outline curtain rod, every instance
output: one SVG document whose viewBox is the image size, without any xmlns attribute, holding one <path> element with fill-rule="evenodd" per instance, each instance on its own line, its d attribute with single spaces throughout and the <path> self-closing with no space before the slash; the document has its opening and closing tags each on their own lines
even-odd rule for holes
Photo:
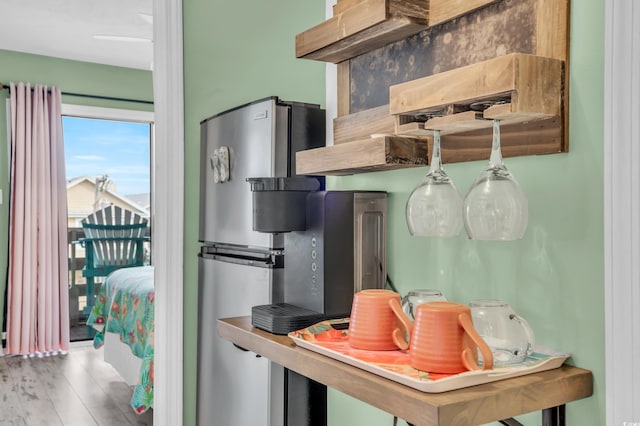
<svg viewBox="0 0 640 426">
<path fill-rule="evenodd" d="M 61 95 L 76 97 L 81 97 L 97 99 L 106 100 L 127 102 L 153 105 L 154 103 L 153 101 L 133 99 L 127 98 L 114 97 L 95 95 L 67 92 L 62 91 Z M 9 90 L 10 88 L 6 83 L 0 83 L 0 89 Z"/>
</svg>

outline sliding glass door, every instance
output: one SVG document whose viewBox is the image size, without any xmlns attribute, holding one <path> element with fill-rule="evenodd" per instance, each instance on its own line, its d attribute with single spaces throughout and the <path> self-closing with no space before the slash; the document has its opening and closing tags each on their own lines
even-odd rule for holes
<svg viewBox="0 0 640 426">
<path fill-rule="evenodd" d="M 93 213 L 108 206 L 115 206 L 149 220 L 147 235 L 151 237 L 151 158 L 153 127 L 153 121 L 127 120 L 127 111 L 119 109 L 122 119 L 114 119 L 113 114 L 105 114 L 105 118 L 99 118 L 96 110 L 88 117 L 79 114 L 63 116 L 67 185 L 69 260 L 69 280 L 71 341 L 87 340 L 93 337 L 92 330 L 86 326 L 86 320 L 104 277 L 95 277 L 95 286 L 88 286 L 84 272 L 86 251 L 82 239 L 85 235 L 82 226 L 83 220 Z M 144 264 L 151 264 L 151 242 L 144 242 Z"/>
</svg>

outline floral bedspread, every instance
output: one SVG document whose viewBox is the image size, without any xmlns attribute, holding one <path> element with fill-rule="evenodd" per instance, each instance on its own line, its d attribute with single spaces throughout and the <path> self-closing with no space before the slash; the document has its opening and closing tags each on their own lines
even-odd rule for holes
<svg viewBox="0 0 640 426">
<path fill-rule="evenodd" d="M 116 270 L 108 276 L 101 288 L 86 324 L 93 326 L 97 330 L 93 344 L 96 349 L 104 345 L 104 332 L 118 333 L 122 342 L 129 346 L 134 356 L 143 359 L 137 385 L 134 390 L 131 400 L 131 405 L 137 413 L 142 414 L 152 406 L 154 391 L 154 376 L 153 372 L 154 364 L 154 286 L 153 277 L 154 271 L 152 266 L 143 266 Z"/>
</svg>

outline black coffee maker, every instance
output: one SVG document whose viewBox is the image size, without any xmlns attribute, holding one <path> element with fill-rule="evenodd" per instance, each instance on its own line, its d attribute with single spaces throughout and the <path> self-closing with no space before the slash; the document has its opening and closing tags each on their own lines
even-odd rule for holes
<svg viewBox="0 0 640 426">
<path fill-rule="evenodd" d="M 306 327 L 324 319 L 349 317 L 354 292 L 369 288 L 384 288 L 386 281 L 386 193 L 377 191 L 320 191 L 321 182 L 312 177 L 292 177 L 288 178 L 248 178 L 253 195 L 253 228 L 258 232 L 284 233 L 284 283 L 283 296 L 284 302 L 253 307 L 252 320 L 254 326 L 276 334 L 283 334 Z"/>
</svg>

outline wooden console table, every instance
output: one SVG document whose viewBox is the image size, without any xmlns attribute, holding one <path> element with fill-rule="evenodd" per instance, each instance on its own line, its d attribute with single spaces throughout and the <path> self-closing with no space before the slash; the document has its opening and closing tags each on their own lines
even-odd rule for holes
<svg viewBox="0 0 640 426">
<path fill-rule="evenodd" d="M 275 335 L 253 327 L 250 317 L 237 317 L 218 320 L 218 332 L 221 337 L 302 375 L 340 391 L 418 426 L 455 425 L 466 426 L 498 421 L 506 425 L 520 424 L 511 417 L 543 409 L 543 425 L 564 425 L 564 404 L 593 395 L 592 371 L 567 365 L 551 370 L 442 393 L 426 393 L 419 391 L 320 354 L 299 347 L 287 336 Z"/>
</svg>

